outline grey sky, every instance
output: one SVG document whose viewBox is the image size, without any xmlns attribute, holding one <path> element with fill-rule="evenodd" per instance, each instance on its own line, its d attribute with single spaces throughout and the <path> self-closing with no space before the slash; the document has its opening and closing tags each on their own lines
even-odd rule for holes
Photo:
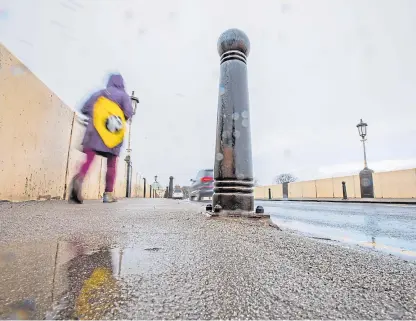
<svg viewBox="0 0 416 321">
<path fill-rule="evenodd" d="M 213 167 L 219 69 L 219 58 L 215 48 L 218 37 L 227 28 L 236 27 L 245 31 L 251 40 L 251 51 L 248 61 L 254 171 L 261 184 L 269 184 L 277 173 L 291 171 L 302 180 L 356 172 L 362 167 L 362 149 L 355 126 L 361 117 L 369 123 L 368 148 L 369 166 L 377 171 L 416 166 L 415 128 L 416 110 L 416 0 L 294 0 L 290 1 L 268 0 L 136 0 L 0 0 L 0 40 L 72 108 L 78 108 L 85 96 L 103 85 L 103 79 L 109 71 L 120 71 L 125 78 L 128 91 L 135 90 L 141 102 L 133 126 L 133 160 L 135 169 L 149 178 L 157 174 L 166 185 L 168 176 L 173 175 L 179 184 L 187 184 L 200 168 Z"/>
</svg>

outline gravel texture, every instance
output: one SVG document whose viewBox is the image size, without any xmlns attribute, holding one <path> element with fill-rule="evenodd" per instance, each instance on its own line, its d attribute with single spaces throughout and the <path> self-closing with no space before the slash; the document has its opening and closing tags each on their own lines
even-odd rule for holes
<svg viewBox="0 0 416 321">
<path fill-rule="evenodd" d="M 1 232 L 0 237 L 0 318 L 14 317 L 13 312 L 25 313 L 32 318 L 157 319 L 411 319 L 416 319 L 416 265 L 392 256 L 359 248 L 353 248 L 301 236 L 273 228 L 265 221 L 229 218 L 209 218 L 201 213 L 205 205 L 188 203 L 184 201 L 131 199 L 112 204 L 89 202 L 79 206 L 57 201 L 13 204 L 0 203 Z"/>
</svg>

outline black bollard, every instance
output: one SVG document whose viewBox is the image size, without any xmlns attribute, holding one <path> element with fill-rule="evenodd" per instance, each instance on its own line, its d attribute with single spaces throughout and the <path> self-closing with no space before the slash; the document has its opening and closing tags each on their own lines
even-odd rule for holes
<svg viewBox="0 0 416 321">
<path fill-rule="evenodd" d="M 347 200 L 347 195 L 346 184 L 344 180 L 342 183 L 343 199 L 346 200 Z"/>
<path fill-rule="evenodd" d="M 127 164 L 127 174 L 126 191 L 126 197 L 129 198 L 131 197 L 132 176 L 132 164 L 130 155 L 127 155 L 125 159 L 125 160 Z"/>
<path fill-rule="evenodd" d="M 152 185 L 149 186 L 150 189 L 149 198 L 152 198 Z"/>
<path fill-rule="evenodd" d="M 272 199 L 271 188 L 268 189 L 269 196 L 269 200 L 271 200 Z"/>
<path fill-rule="evenodd" d="M 217 46 L 220 57 L 220 84 L 217 117 L 216 148 L 214 171 L 214 185 L 213 206 L 220 205 L 223 211 L 233 211 L 235 215 L 254 211 L 253 178 L 251 142 L 249 101 L 246 60 L 250 49 L 250 42 L 245 33 L 237 29 L 231 29 L 226 31 L 220 36 Z"/>
<path fill-rule="evenodd" d="M 146 178 L 143 178 L 144 184 L 144 191 L 143 198 L 146 198 Z"/>
<path fill-rule="evenodd" d="M 170 176 L 169 179 L 169 196 L 167 197 L 172 198 L 173 192 L 173 178 L 174 180 L 173 176 Z"/>
</svg>

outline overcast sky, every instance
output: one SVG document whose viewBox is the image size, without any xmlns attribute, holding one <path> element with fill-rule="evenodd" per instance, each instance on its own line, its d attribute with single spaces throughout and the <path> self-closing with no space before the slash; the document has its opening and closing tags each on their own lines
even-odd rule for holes
<svg viewBox="0 0 416 321">
<path fill-rule="evenodd" d="M 131 0 L 0 0 L 0 40 L 70 107 L 77 110 L 88 94 L 101 87 L 108 72 L 119 71 L 125 78 L 128 91 L 134 90 L 141 101 L 133 125 L 133 164 L 136 171 L 149 178 L 157 174 L 164 185 L 172 174 L 177 184 L 186 185 L 200 168 L 213 168 L 219 72 L 219 59 L 216 49 L 217 38 L 225 29 L 236 27 L 246 32 L 252 44 L 248 64 L 254 171 L 261 184 L 270 184 L 275 175 L 289 171 L 303 180 L 358 172 L 362 167 L 362 146 L 355 126 L 361 118 L 368 123 L 368 159 L 370 168 L 378 171 L 414 167 L 416 163 L 416 0 Z"/>
</svg>

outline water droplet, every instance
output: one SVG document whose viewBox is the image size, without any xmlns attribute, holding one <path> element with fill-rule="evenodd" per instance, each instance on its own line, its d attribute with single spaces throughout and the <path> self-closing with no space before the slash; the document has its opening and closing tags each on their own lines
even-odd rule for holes
<svg viewBox="0 0 416 321">
<path fill-rule="evenodd" d="M 222 134 L 223 139 L 226 139 L 230 137 L 230 133 L 228 131 L 224 131 Z"/>
<path fill-rule="evenodd" d="M 8 11 L 5 10 L 7 9 L 1 9 L 0 7 L 0 19 L 7 19 L 8 17 Z"/>
<path fill-rule="evenodd" d="M 222 153 L 217 153 L 216 156 L 216 160 L 219 161 L 223 160 L 224 157 Z"/>
<path fill-rule="evenodd" d="M 233 134 L 233 135 L 235 138 L 239 138 L 241 135 L 240 131 L 236 130 L 235 130 Z"/>
<path fill-rule="evenodd" d="M 232 118 L 235 120 L 238 120 L 240 115 L 238 115 L 240 114 L 236 112 L 232 114 Z"/>
<path fill-rule="evenodd" d="M 242 122 L 242 126 L 244 127 L 248 127 L 249 125 L 249 120 L 247 119 L 243 119 Z"/>
<path fill-rule="evenodd" d="M 131 10 L 126 10 L 124 14 L 125 18 L 126 19 L 130 20 L 133 19 L 134 14 L 133 13 Z"/>
<path fill-rule="evenodd" d="M 11 70 L 14 76 L 18 76 L 24 74 L 25 72 L 25 68 L 21 66 L 13 66 L 12 65 Z"/>
<path fill-rule="evenodd" d="M 284 14 L 290 12 L 292 8 L 290 4 L 288 3 L 283 3 L 285 4 L 281 4 L 281 13 Z"/>
<path fill-rule="evenodd" d="M 249 116 L 249 115 L 248 111 L 243 111 L 242 114 L 243 119 L 244 118 L 248 118 Z"/>
<path fill-rule="evenodd" d="M 225 87 L 222 85 L 220 85 L 219 92 L 220 95 L 224 95 L 225 93 Z"/>
</svg>

